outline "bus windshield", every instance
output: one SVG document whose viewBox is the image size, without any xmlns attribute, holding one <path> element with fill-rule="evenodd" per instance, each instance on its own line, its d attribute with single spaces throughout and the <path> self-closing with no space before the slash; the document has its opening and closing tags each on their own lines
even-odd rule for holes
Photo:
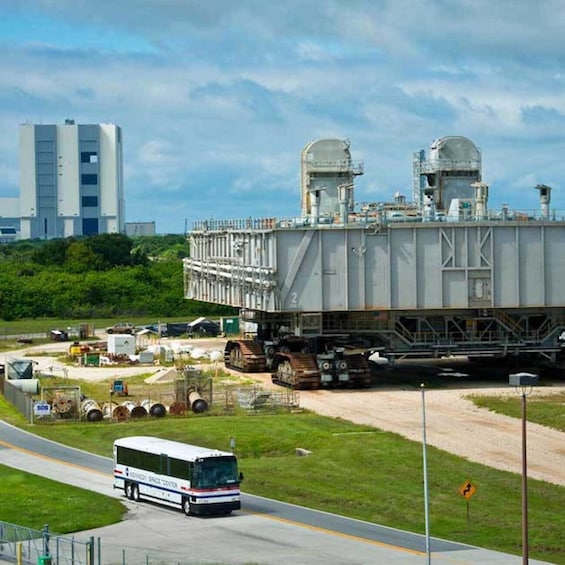
<svg viewBox="0 0 565 565">
<path fill-rule="evenodd" d="M 193 475 L 192 486 L 196 488 L 210 488 L 233 485 L 237 485 L 239 481 L 237 469 L 237 463 L 235 457 L 218 457 L 202 459 L 195 462 Z"/>
</svg>

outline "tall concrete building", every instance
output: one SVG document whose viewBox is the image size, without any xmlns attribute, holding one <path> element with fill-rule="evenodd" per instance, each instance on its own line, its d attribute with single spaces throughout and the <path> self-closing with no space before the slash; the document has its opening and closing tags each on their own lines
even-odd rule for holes
<svg viewBox="0 0 565 565">
<path fill-rule="evenodd" d="M 113 124 L 85 125 L 76 124 L 74 120 L 66 120 L 63 125 L 40 125 L 24 124 L 20 126 L 20 204 L 19 208 L 20 226 L 20 239 L 46 239 L 106 233 L 125 233 L 125 206 L 123 186 L 122 132 L 120 127 Z"/>
</svg>

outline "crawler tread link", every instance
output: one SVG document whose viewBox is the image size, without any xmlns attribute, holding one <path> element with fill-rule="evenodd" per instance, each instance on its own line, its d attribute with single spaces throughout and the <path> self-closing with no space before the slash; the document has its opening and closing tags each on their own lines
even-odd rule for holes
<svg viewBox="0 0 565 565">
<path fill-rule="evenodd" d="M 351 381 L 350 384 L 352 388 L 360 388 L 369 387 L 372 382 L 372 377 L 370 367 L 368 361 L 364 355 L 360 354 L 354 354 L 350 355 L 346 355 L 345 359 L 348 365 L 348 369 Z"/>
<path fill-rule="evenodd" d="M 231 340 L 226 343 L 224 354 L 224 365 L 228 368 L 248 373 L 259 372 L 264 372 L 267 370 L 266 363 L 266 358 L 262 346 L 259 342 L 252 340 Z"/>
<path fill-rule="evenodd" d="M 290 387 L 294 389 L 319 389 L 321 377 L 319 369 L 314 355 L 307 353 L 287 353 L 277 353 L 274 358 L 271 371 L 273 383 Z"/>
</svg>

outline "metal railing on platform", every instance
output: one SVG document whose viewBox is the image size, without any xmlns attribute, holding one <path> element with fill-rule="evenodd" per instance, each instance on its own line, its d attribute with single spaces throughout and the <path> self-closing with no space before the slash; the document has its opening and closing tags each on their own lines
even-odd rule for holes
<svg viewBox="0 0 565 565">
<path fill-rule="evenodd" d="M 498 209 L 488 209 L 480 219 L 471 213 L 462 214 L 458 217 L 451 216 L 444 212 L 438 212 L 433 216 L 425 215 L 414 208 L 404 210 L 398 209 L 382 209 L 376 207 L 368 211 L 362 211 L 349 214 L 346 225 L 339 216 L 321 216 L 315 219 L 309 216 L 290 218 L 248 218 L 226 219 L 210 219 L 193 222 L 192 232 L 199 232 L 261 230 L 318 228 L 327 229 L 349 227 L 357 227 L 361 225 L 371 225 L 386 226 L 391 224 L 414 223 L 435 223 L 455 224 L 465 222 L 521 222 L 565 222 L 565 211 L 552 209 L 545 216 L 540 209 L 516 210 L 505 207 Z"/>
</svg>

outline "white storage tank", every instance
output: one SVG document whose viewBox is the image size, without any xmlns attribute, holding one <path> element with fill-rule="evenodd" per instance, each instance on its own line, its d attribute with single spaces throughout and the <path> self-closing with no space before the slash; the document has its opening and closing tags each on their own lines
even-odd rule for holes
<svg viewBox="0 0 565 565">
<path fill-rule="evenodd" d="M 108 336 L 107 349 L 109 354 L 120 355 L 118 354 L 133 355 L 136 353 L 136 337 L 128 334 L 110 334 Z"/>
</svg>

